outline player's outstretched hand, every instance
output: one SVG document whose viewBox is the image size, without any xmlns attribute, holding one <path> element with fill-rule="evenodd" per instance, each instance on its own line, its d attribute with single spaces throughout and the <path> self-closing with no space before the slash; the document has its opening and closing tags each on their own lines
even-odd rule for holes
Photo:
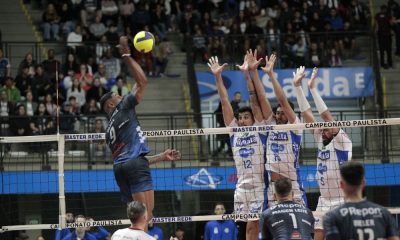
<svg viewBox="0 0 400 240">
<path fill-rule="evenodd" d="M 119 44 L 117 46 L 118 50 L 119 48 L 119 53 L 122 55 L 126 54 L 130 54 L 130 50 L 128 41 L 129 41 L 127 37 L 125 36 L 121 36 L 119 40 Z"/>
<path fill-rule="evenodd" d="M 276 59 L 276 55 L 274 54 L 272 54 L 268 60 L 268 56 L 267 55 L 265 59 L 266 63 L 266 66 L 261 68 L 263 71 L 269 75 L 273 74 L 273 69 Z"/>
<path fill-rule="evenodd" d="M 218 58 L 217 56 L 212 56 L 209 60 L 208 64 L 207 64 L 210 68 L 210 69 L 214 75 L 222 74 L 223 69 L 229 64 L 225 63 L 223 65 L 219 65 Z"/>
<path fill-rule="evenodd" d="M 300 67 L 296 69 L 296 72 L 293 72 L 293 85 L 297 87 L 301 85 L 301 82 L 302 80 L 305 76 L 305 68 L 304 66 L 300 66 Z"/>
<path fill-rule="evenodd" d="M 164 155 L 163 159 L 166 161 L 171 161 L 180 160 L 181 158 L 181 154 L 178 150 L 172 149 L 166 149 L 163 154 Z"/>
<path fill-rule="evenodd" d="M 308 85 L 310 89 L 315 87 L 315 80 L 317 76 L 318 72 L 318 68 L 314 67 L 313 70 L 311 77 L 308 82 Z"/>
<path fill-rule="evenodd" d="M 254 52 L 250 49 L 249 51 L 248 49 L 246 56 L 247 56 L 247 60 L 248 66 L 250 70 L 256 70 L 260 64 L 263 59 L 261 57 L 258 61 L 257 58 L 257 48 Z"/>
<path fill-rule="evenodd" d="M 236 66 L 242 71 L 244 71 L 242 72 L 248 71 L 249 67 L 248 64 L 248 60 L 247 62 L 248 58 L 248 54 L 247 53 L 244 57 L 244 60 L 242 65 L 237 64 Z"/>
</svg>

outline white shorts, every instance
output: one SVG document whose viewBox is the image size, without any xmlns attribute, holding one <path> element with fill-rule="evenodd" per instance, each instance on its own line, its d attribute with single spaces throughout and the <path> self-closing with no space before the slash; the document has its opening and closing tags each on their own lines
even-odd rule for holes
<svg viewBox="0 0 400 240">
<path fill-rule="evenodd" d="M 306 199 L 305 192 L 301 190 L 299 184 L 295 181 L 292 180 L 292 187 L 293 197 L 293 201 L 300 204 L 305 205 L 305 197 Z M 276 205 L 277 204 L 277 200 L 276 200 L 274 195 L 275 191 L 274 185 L 272 181 L 269 181 L 268 194 L 268 206 L 269 208 Z"/>
<path fill-rule="evenodd" d="M 318 202 L 317 209 L 316 207 L 316 212 L 325 212 L 325 213 L 343 204 L 344 204 L 344 199 L 339 197 L 340 198 L 324 198 L 320 196 Z M 314 216 L 315 220 L 314 229 L 323 229 L 323 215 L 315 214 Z"/>
<path fill-rule="evenodd" d="M 265 209 L 267 205 L 266 199 L 264 197 L 264 189 L 260 188 L 262 189 L 256 189 L 253 191 L 245 191 L 236 189 L 234 195 L 234 208 L 235 214 L 256 213 L 262 213 Z"/>
</svg>

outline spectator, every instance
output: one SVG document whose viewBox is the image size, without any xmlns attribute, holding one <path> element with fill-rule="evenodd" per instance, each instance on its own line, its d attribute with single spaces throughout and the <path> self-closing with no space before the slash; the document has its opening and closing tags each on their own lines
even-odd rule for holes
<svg viewBox="0 0 400 240">
<path fill-rule="evenodd" d="M 120 11 L 120 14 L 123 24 L 125 30 L 128 27 L 130 27 L 130 20 L 134 11 L 135 11 L 135 7 L 132 1 L 130 0 L 122 0 L 120 3 L 119 7 Z"/>
<path fill-rule="evenodd" d="M 313 67 L 317 67 L 319 68 L 323 66 L 323 59 L 322 54 L 319 48 L 318 49 L 318 44 L 314 42 L 312 42 L 310 46 L 309 61 L 308 61 L 311 65 L 309 66 Z"/>
<path fill-rule="evenodd" d="M 308 26 L 310 31 L 313 32 L 322 32 L 323 30 L 323 22 L 321 18 L 320 20 L 320 16 L 318 12 L 313 12 L 312 15 L 312 17 L 309 22 Z"/>
<path fill-rule="evenodd" d="M 81 6 L 80 9 L 80 19 L 83 26 L 83 27 L 87 27 L 89 26 L 88 21 L 92 20 L 97 13 L 96 12 L 97 9 L 99 4 L 98 1 L 100 0 L 85 0 Z M 100 13 L 101 15 L 101 12 Z"/>
<path fill-rule="evenodd" d="M 164 238 L 164 237 L 162 229 L 156 226 L 151 222 L 150 222 L 148 226 L 148 234 L 154 238 L 156 239 L 154 240 L 163 240 Z"/>
<path fill-rule="evenodd" d="M 275 25 L 275 21 L 271 19 L 267 22 L 266 34 L 267 32 L 267 51 L 268 55 L 269 55 L 278 50 L 279 42 L 279 31 Z"/>
<path fill-rule="evenodd" d="M 354 56 L 356 53 L 356 43 L 354 35 L 352 32 L 353 31 L 349 22 L 345 22 L 343 31 L 345 32 L 342 36 L 342 37 L 339 41 L 340 52 L 341 52 L 347 55 L 343 56 L 346 58 Z"/>
<path fill-rule="evenodd" d="M 95 99 L 89 99 L 89 101 L 87 101 L 83 109 L 83 114 L 86 115 L 90 115 L 92 116 L 100 114 L 101 112 L 99 108 Z"/>
<path fill-rule="evenodd" d="M 101 240 L 110 239 L 110 234 L 104 227 L 100 226 L 96 227 L 91 227 L 88 229 L 88 233 L 92 234 L 97 240 Z M 90 217 L 86 217 L 86 221 L 93 222 L 94 220 L 94 219 Z"/>
<path fill-rule="evenodd" d="M 101 62 L 105 67 L 107 79 L 116 79 L 117 76 L 120 75 L 121 71 L 121 63 L 119 59 L 114 57 L 112 53 L 112 49 L 110 48 L 106 50 L 106 55 L 101 61 Z"/>
<path fill-rule="evenodd" d="M 44 71 L 43 65 L 37 65 L 36 68 L 36 74 L 33 80 L 34 84 L 35 83 L 37 91 L 37 96 L 34 95 L 34 99 L 37 100 L 43 100 L 44 96 L 48 93 L 53 93 L 53 86 L 51 81 L 47 74 Z M 36 93 L 34 92 L 33 92 L 34 94 Z"/>
<path fill-rule="evenodd" d="M 98 40 L 107 32 L 107 28 L 106 27 L 101 20 L 101 16 L 99 15 L 98 14 L 95 18 L 95 22 L 90 25 L 89 29 L 90 33 L 94 36 L 96 40 Z"/>
<path fill-rule="evenodd" d="M 79 70 L 79 64 L 77 63 L 75 55 L 73 53 L 69 53 L 68 55 L 67 53 L 67 60 L 64 65 L 63 68 L 64 75 L 65 74 L 69 74 L 67 73 L 71 70 L 75 72 L 78 72 Z"/>
<path fill-rule="evenodd" d="M 49 3 L 45 11 L 42 16 L 43 37 L 45 41 L 54 40 L 59 40 L 59 28 L 60 28 L 59 24 L 60 18 L 57 13 L 57 12 L 53 3 Z"/>
<path fill-rule="evenodd" d="M 128 94 L 129 93 L 129 89 L 127 87 L 125 82 L 121 76 L 118 76 L 117 79 L 116 85 L 113 86 L 111 90 L 111 91 L 116 93 L 120 96 L 124 96 Z"/>
<path fill-rule="evenodd" d="M 219 142 L 219 145 L 217 149 L 215 150 L 214 151 L 212 155 L 214 157 L 218 156 L 219 153 L 225 149 L 225 145 L 227 145 L 228 148 L 226 152 L 228 153 L 228 154 L 232 152 L 230 142 L 229 135 L 222 134 L 218 134 L 216 137 L 217 142 Z M 214 112 L 217 124 L 217 127 L 225 127 L 225 125 L 222 112 L 222 105 L 220 101 L 219 104 L 217 108 Z"/>
<path fill-rule="evenodd" d="M 55 240 L 61 240 L 72 232 L 74 230 L 71 228 L 67 228 L 63 229 L 60 230 L 58 229 L 57 228 L 56 233 Z M 69 213 L 71 212 L 67 213 L 66 213 L 65 217 L 66 219 L 66 223 L 74 223 L 74 217 L 73 213 Z"/>
<path fill-rule="evenodd" d="M 101 11 L 103 15 L 104 21 L 108 27 L 111 23 L 117 24 L 118 20 L 118 10 L 119 12 L 118 6 L 114 0 L 101 0 Z"/>
<path fill-rule="evenodd" d="M 62 86 L 65 91 L 67 91 L 72 87 L 73 81 L 75 78 L 75 72 L 73 70 L 69 70 L 67 73 L 67 74 L 64 78 L 62 82 Z"/>
<path fill-rule="evenodd" d="M 234 94 L 234 98 L 231 102 L 231 104 L 234 114 L 237 115 L 238 113 L 238 111 L 241 106 L 241 101 L 242 103 L 241 96 L 241 92 L 235 92 Z"/>
<path fill-rule="evenodd" d="M 208 52 L 210 56 L 224 56 L 224 50 L 223 45 L 222 45 L 219 37 L 213 37 L 210 42 L 208 46 Z"/>
<path fill-rule="evenodd" d="M 164 76 L 165 71 L 168 63 L 168 57 L 172 52 L 172 51 L 168 42 L 167 41 L 163 41 L 159 42 L 158 43 L 159 39 L 156 35 L 156 44 L 153 50 L 154 58 L 155 64 L 154 62 L 155 68 L 155 75 L 158 76 Z"/>
<path fill-rule="evenodd" d="M 25 97 L 27 92 L 32 90 L 32 79 L 30 75 L 29 74 L 29 68 L 27 65 L 23 67 L 21 74 L 17 75 L 15 79 L 15 86 L 19 89 L 22 96 Z"/>
<path fill-rule="evenodd" d="M 106 52 L 111 48 L 110 44 L 108 42 L 107 37 L 108 36 L 104 35 L 102 37 L 101 35 L 100 41 L 96 43 L 96 61 L 99 62 L 100 62 L 103 57 L 105 57 Z"/>
<path fill-rule="evenodd" d="M 77 50 L 76 48 L 82 46 L 82 38 L 83 40 L 82 32 L 82 28 L 80 25 L 76 25 L 75 29 L 74 31 L 69 33 L 67 37 L 67 45 L 74 54 L 75 52 L 76 54 Z"/>
<path fill-rule="evenodd" d="M 45 105 L 46 103 L 46 109 L 48 113 L 52 116 L 55 116 L 57 111 L 57 105 L 54 103 L 52 94 L 48 93 L 47 95 L 46 93 L 45 101 L 46 99 Z"/>
<path fill-rule="evenodd" d="M 98 73 L 97 71 L 94 75 L 94 78 L 98 78 L 103 86 L 111 86 L 112 84 L 109 85 L 108 82 L 107 73 L 106 68 L 104 64 L 99 64 L 98 67 Z M 114 79 L 113 84 L 115 84 L 115 80 Z"/>
<path fill-rule="evenodd" d="M 65 37 L 66 38 L 69 34 L 71 32 L 75 29 L 75 24 L 76 26 L 73 16 L 74 14 L 68 3 L 64 2 L 65 3 L 62 3 L 61 9 L 59 12 L 60 19 L 60 23 L 62 31 L 63 37 Z"/>
<path fill-rule="evenodd" d="M 197 57 L 199 57 L 202 63 L 203 62 L 207 59 L 206 39 L 202 32 L 201 28 L 197 25 L 195 27 L 195 34 L 193 37 L 193 63 L 197 63 L 196 62 Z"/>
<path fill-rule="evenodd" d="M 388 8 L 392 17 L 393 30 L 394 30 L 396 42 L 396 50 L 395 52 L 396 56 L 400 56 L 400 5 L 394 0 L 389 0 L 388 3 Z"/>
<path fill-rule="evenodd" d="M 210 221 L 206 223 L 204 235 L 204 240 L 236 240 L 238 231 L 236 226 L 234 222 L 231 220 L 216 221 L 214 220 L 215 221 Z M 214 214 L 216 215 L 220 215 L 225 214 L 225 207 L 223 203 L 216 203 L 214 210 Z"/>
<path fill-rule="evenodd" d="M 81 86 L 81 82 L 77 79 L 74 79 L 72 87 L 67 92 L 67 99 L 70 99 L 72 96 L 76 98 L 76 100 L 80 107 L 81 107 L 86 103 L 86 99 L 85 97 L 86 93 L 85 92 L 82 88 Z"/>
<path fill-rule="evenodd" d="M 25 56 L 25 58 L 20 62 L 18 70 L 18 74 L 21 74 L 22 72 L 22 70 L 26 65 L 29 69 L 29 74 L 32 78 L 35 74 L 35 68 L 36 62 L 33 58 L 33 56 L 31 52 L 28 52 Z"/>
<path fill-rule="evenodd" d="M 341 30 L 343 29 L 344 25 L 343 20 L 341 16 L 337 14 L 337 10 L 333 8 L 330 11 L 330 16 L 327 16 L 325 19 L 325 21 L 329 22 L 331 26 L 332 30 L 336 31 Z"/>
<path fill-rule="evenodd" d="M 117 43 L 119 40 L 119 35 L 117 31 L 118 29 L 116 25 L 115 24 L 111 24 L 109 27 L 109 30 L 105 33 L 107 34 L 105 34 L 107 38 L 110 43 Z"/>
<path fill-rule="evenodd" d="M 358 0 L 352 0 L 349 7 L 350 18 L 351 20 L 351 25 L 352 25 L 359 29 L 363 29 L 366 27 L 369 16 L 370 15 L 367 7 L 362 3 Z"/>
<path fill-rule="evenodd" d="M 177 240 L 184 240 L 184 235 L 185 233 L 183 228 L 178 226 L 175 231 L 174 236 Z"/>
<path fill-rule="evenodd" d="M 49 113 L 47 112 L 45 103 L 44 102 L 40 102 L 37 106 L 37 108 L 35 112 L 35 116 L 30 122 L 30 130 L 33 135 L 45 135 L 54 134 L 56 129 L 55 130 L 55 125 Z"/>
<path fill-rule="evenodd" d="M 91 142 L 90 147 L 91 145 L 92 156 L 105 156 L 105 155 L 109 148 L 104 140 L 95 140 Z M 94 127 L 92 128 L 90 132 L 93 133 L 104 133 L 105 131 L 104 124 L 102 120 L 100 119 L 96 119 L 94 123 Z"/>
<path fill-rule="evenodd" d="M 73 114 L 71 105 L 69 102 L 65 102 L 63 105 L 60 115 L 59 125 L 60 133 L 65 134 L 70 134 L 75 132 L 75 124 L 77 119 L 76 118 L 75 114 Z"/>
<path fill-rule="evenodd" d="M 137 32 L 141 30 L 143 30 L 144 26 L 149 25 L 151 25 L 151 16 L 149 12 L 146 8 L 148 7 L 147 3 L 143 1 L 136 5 L 137 7 L 138 8 L 134 11 L 130 22 L 132 23 L 131 28 L 133 32 Z"/>
<path fill-rule="evenodd" d="M 7 94 L 5 90 L 1 90 L 0 88 L 0 124 L 1 122 L 0 128 L 1 132 L 1 136 L 7 136 L 9 135 L 8 131 L 9 127 L 9 116 L 14 115 L 14 104 L 8 101 L 7 98 Z"/>
<path fill-rule="evenodd" d="M 167 18 L 165 14 L 165 12 L 161 4 L 157 4 L 155 9 L 152 15 L 152 26 L 156 34 L 163 40 L 166 38 L 167 28 L 166 24 L 167 22 Z"/>
<path fill-rule="evenodd" d="M 13 136 L 26 136 L 30 135 L 30 130 L 29 121 L 30 123 L 28 116 L 26 115 L 26 111 L 24 105 L 21 104 L 16 107 L 16 116 L 10 118 L 10 125 L 11 123 L 10 129 Z"/>
<path fill-rule="evenodd" d="M 2 49 L 0 47 L 0 85 L 3 85 L 5 81 L 6 77 L 10 77 L 11 73 L 11 68 L 10 61 L 5 57 Z"/>
<path fill-rule="evenodd" d="M 391 18 L 388 13 L 387 10 L 387 6 L 383 4 L 380 8 L 380 12 L 376 14 L 375 18 L 376 22 L 375 27 L 375 32 L 377 33 L 380 53 L 380 57 L 381 67 L 383 67 L 386 69 L 390 67 L 393 67 L 392 58 L 392 44 L 391 29 L 392 23 Z M 385 52 L 387 57 L 387 61 L 385 61 Z"/>
<path fill-rule="evenodd" d="M 293 56 L 295 57 L 294 61 L 296 66 L 299 66 L 305 62 L 307 54 L 307 47 L 304 40 L 300 37 L 299 37 L 297 41 L 293 46 L 292 48 Z"/>
<path fill-rule="evenodd" d="M 298 31 L 306 29 L 305 28 L 305 23 L 303 19 L 303 16 L 302 16 L 300 11 L 296 10 L 298 11 L 295 11 L 294 15 L 294 19 L 292 20 L 292 24 L 294 31 Z"/>
<path fill-rule="evenodd" d="M 11 77 L 7 77 L 5 81 L 5 85 L 0 89 L 0 91 L 5 91 L 7 95 L 7 100 L 13 104 L 15 104 L 20 101 L 21 97 L 21 94 L 19 89 L 15 87 L 15 83 L 13 78 Z"/>
<path fill-rule="evenodd" d="M 37 108 L 37 101 L 36 103 L 33 99 L 33 95 L 31 91 L 27 91 L 26 96 L 26 100 L 20 104 L 23 104 L 26 110 L 28 116 L 33 116 Z"/>
<path fill-rule="evenodd" d="M 108 92 L 102 85 L 99 78 L 97 77 L 95 77 L 93 82 L 93 86 L 90 88 L 86 94 L 86 100 L 88 103 L 90 99 L 94 99 L 97 102 L 99 102 L 100 98 L 107 92 Z"/>
<path fill-rule="evenodd" d="M 57 70 L 59 73 L 61 70 L 61 65 L 60 61 L 56 60 L 55 57 L 55 50 L 53 49 L 49 49 L 47 54 L 48 58 L 42 62 L 42 63 L 44 70 L 48 75 L 51 79 L 55 79 Z"/>
<path fill-rule="evenodd" d="M 80 72 L 76 73 L 75 75 L 75 79 L 77 79 L 80 83 L 82 88 L 85 92 L 89 90 L 91 88 L 93 81 L 93 77 L 89 72 L 86 64 L 81 64 L 80 67 Z"/>
<path fill-rule="evenodd" d="M 341 58 L 337 53 L 335 48 L 333 48 L 330 50 L 329 61 L 329 66 L 332 67 L 340 67 L 342 66 L 342 62 Z"/>
<path fill-rule="evenodd" d="M 97 238 L 90 233 L 86 231 L 88 230 L 84 227 L 77 227 L 77 228 L 65 237 L 65 240 L 73 240 L 77 239 L 88 240 L 97 240 L 95 239 Z M 86 222 L 86 218 L 82 215 L 77 215 L 75 218 L 75 223 L 84 223 Z"/>
</svg>

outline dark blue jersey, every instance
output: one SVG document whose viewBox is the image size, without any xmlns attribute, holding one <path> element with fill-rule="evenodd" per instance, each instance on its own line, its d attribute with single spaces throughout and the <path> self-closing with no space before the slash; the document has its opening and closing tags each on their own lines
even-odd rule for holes
<svg viewBox="0 0 400 240">
<path fill-rule="evenodd" d="M 262 240 L 270 239 L 277 240 L 293 240 L 295 239 L 310 240 L 312 239 L 311 235 L 314 229 L 314 218 L 311 211 L 307 208 L 300 204 L 290 201 L 286 202 L 280 203 L 263 212 L 261 216 L 260 221 L 262 236 Z"/>
<path fill-rule="evenodd" d="M 325 234 L 327 240 L 339 240 L 344 239 L 348 240 L 350 239 L 359 240 L 366 239 L 386 239 L 390 237 L 397 236 L 397 231 L 395 222 L 389 211 L 380 205 L 364 200 L 366 201 L 351 203 L 346 203 L 341 206 L 334 209 L 326 214 L 324 217 L 323 225 Z"/>
<path fill-rule="evenodd" d="M 226 221 L 208 221 L 205 227 L 204 240 L 236 240 L 238 231 L 236 226 L 234 222 L 230 220 L 226 220 Z"/>
<path fill-rule="evenodd" d="M 139 156 L 143 156 L 149 153 L 150 151 L 147 145 L 136 114 L 135 107 L 138 103 L 134 94 L 129 92 L 116 107 L 112 113 L 106 131 L 106 141 L 112 152 L 112 156 L 115 164 L 125 162 L 136 158 Z"/>
<path fill-rule="evenodd" d="M 151 236 L 155 238 L 155 240 L 163 240 L 164 238 L 162 229 L 158 227 L 154 226 L 153 227 L 149 227 L 148 230 L 148 234 Z"/>
</svg>

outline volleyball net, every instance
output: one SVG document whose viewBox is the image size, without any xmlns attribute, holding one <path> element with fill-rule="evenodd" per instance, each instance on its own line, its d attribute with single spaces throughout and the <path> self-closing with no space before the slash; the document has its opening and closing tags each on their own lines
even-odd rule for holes
<svg viewBox="0 0 400 240">
<path fill-rule="evenodd" d="M 400 180 L 397 176 L 400 171 L 400 155 L 396 154 L 399 149 L 393 148 L 384 153 L 389 144 L 393 146 L 397 145 L 400 122 L 400 118 L 379 119 L 357 120 L 243 127 L 159 130 L 143 132 L 152 151 L 149 155 L 156 154 L 172 148 L 181 151 L 182 159 L 175 161 L 162 161 L 151 166 L 151 172 L 154 184 L 155 196 L 154 223 L 164 223 L 168 224 L 215 220 L 251 220 L 258 219 L 258 212 L 253 209 L 240 211 L 234 205 L 234 193 L 239 176 L 232 154 L 232 146 L 237 157 L 242 159 L 241 171 L 253 176 L 252 181 L 246 183 L 243 189 L 256 189 L 250 194 L 242 194 L 242 201 L 256 202 L 266 200 L 264 189 L 260 189 L 266 176 L 256 176 L 264 170 L 264 152 L 251 145 L 259 134 L 264 134 L 271 140 L 275 140 L 277 144 L 267 145 L 267 149 L 278 156 L 277 161 L 285 162 L 286 151 L 297 149 L 299 170 L 298 179 L 294 179 L 307 194 L 309 208 L 315 210 L 320 190 L 318 182 L 328 182 L 329 178 L 338 177 L 326 175 L 328 164 L 317 164 L 317 157 L 322 158 L 339 152 L 318 153 L 317 143 L 310 130 L 318 130 L 330 128 L 341 128 L 345 131 L 352 143 L 351 160 L 361 162 L 365 165 L 368 190 L 367 197 L 387 207 L 394 214 L 400 213 L 400 208 L 396 208 L 397 194 L 392 188 L 400 185 Z M 114 180 L 112 157 L 105 143 L 105 133 L 65 134 L 21 137 L 1 137 L 0 180 L 0 195 L 2 222 L 1 231 L 74 228 L 82 225 L 66 221 L 66 213 L 81 214 L 95 219 L 84 223 L 85 227 L 98 226 L 117 226 L 131 224 L 126 217 L 126 208 L 120 197 L 119 188 Z M 217 201 L 225 204 L 226 211 L 225 215 L 214 215 L 213 210 Z M 297 147 L 291 142 L 285 146 L 278 141 L 285 142 L 292 132 L 300 136 Z M 235 142 L 230 140 L 229 134 L 242 136 Z M 328 191 L 339 191 L 326 186 Z"/>
</svg>

